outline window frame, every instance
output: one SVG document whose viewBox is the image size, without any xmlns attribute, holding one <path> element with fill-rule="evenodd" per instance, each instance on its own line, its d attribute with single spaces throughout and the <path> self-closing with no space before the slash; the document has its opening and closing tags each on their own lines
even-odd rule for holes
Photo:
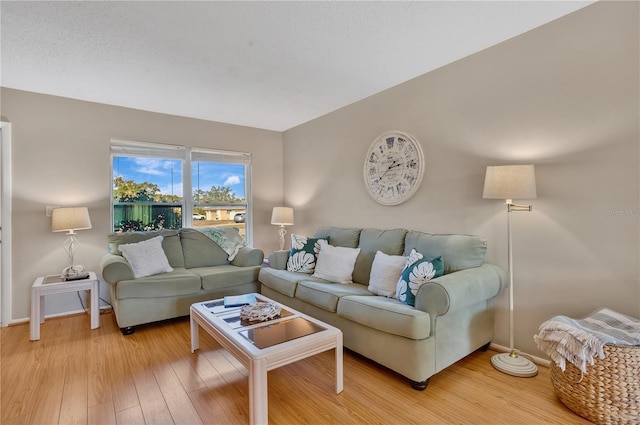
<svg viewBox="0 0 640 425">
<path fill-rule="evenodd" d="M 114 230 L 114 209 L 115 205 L 113 196 L 114 186 L 114 157 L 135 157 L 165 159 L 177 159 L 181 160 L 182 184 L 182 228 L 192 228 L 194 203 L 193 197 L 192 164 L 196 162 L 210 162 L 244 164 L 244 197 L 246 201 L 245 230 L 245 239 L 250 245 L 253 241 L 251 178 L 252 158 L 251 153 L 230 151 L 187 146 L 125 140 L 121 139 L 110 139 L 110 229 Z"/>
</svg>

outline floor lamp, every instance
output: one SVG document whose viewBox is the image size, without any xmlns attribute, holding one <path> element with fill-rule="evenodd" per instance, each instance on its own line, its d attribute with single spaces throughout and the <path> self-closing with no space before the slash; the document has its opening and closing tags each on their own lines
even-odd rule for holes
<svg viewBox="0 0 640 425">
<path fill-rule="evenodd" d="M 278 230 L 279 236 L 280 250 L 284 250 L 284 240 L 286 232 L 285 225 L 294 225 L 294 218 L 293 209 L 289 207 L 274 207 L 272 213 L 271 224 L 281 226 Z"/>
<path fill-rule="evenodd" d="M 507 208 L 508 246 L 509 301 L 509 322 L 510 352 L 493 355 L 491 361 L 493 366 L 501 372 L 518 377 L 531 377 L 537 375 L 537 368 L 535 364 L 525 357 L 519 356 L 514 346 L 514 290 L 512 244 L 511 227 L 511 212 L 532 211 L 532 205 L 521 205 L 512 203 L 512 199 L 528 199 L 537 198 L 534 165 L 509 165 L 507 166 L 488 166 L 486 170 L 483 198 L 490 199 L 504 199 Z"/>
</svg>

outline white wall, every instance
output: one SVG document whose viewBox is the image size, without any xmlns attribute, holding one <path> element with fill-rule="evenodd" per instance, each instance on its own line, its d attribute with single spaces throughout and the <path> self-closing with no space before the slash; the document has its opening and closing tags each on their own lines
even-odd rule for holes
<svg viewBox="0 0 640 425">
<path fill-rule="evenodd" d="M 533 212 L 513 214 L 516 323 L 516 346 L 526 352 L 542 356 L 532 339 L 540 323 L 554 315 L 582 316 L 603 305 L 640 318 L 640 240 L 639 57 L 638 2 L 600 2 L 535 30 L 285 132 L 284 139 L 285 203 L 295 208 L 296 224 L 291 231 L 308 235 L 321 225 L 387 228 L 401 227 L 436 233 L 468 233 L 481 235 L 489 241 L 488 261 L 506 267 L 506 211 L 501 201 L 481 199 L 486 165 L 535 163 L 539 198 L 532 200 Z M 400 206 L 387 207 L 376 204 L 366 193 L 362 173 L 365 152 L 377 135 L 392 129 L 408 131 L 422 143 L 427 165 L 422 186 L 414 197 Z M 498 301 L 495 343 L 508 346 L 507 293 L 503 293 Z"/>
<path fill-rule="evenodd" d="M 2 119 L 12 123 L 13 235 L 12 320 L 20 320 L 29 316 L 29 290 L 36 276 L 59 273 L 69 260 L 61 245 L 67 236 L 50 231 L 51 220 L 45 214 L 45 205 L 75 206 L 88 205 L 93 229 L 78 232 L 80 249 L 75 259 L 87 269 L 98 271 L 98 261 L 106 251 L 110 220 L 110 168 L 109 143 L 112 138 L 174 144 L 248 152 L 253 154 L 252 176 L 254 227 L 254 245 L 268 252 L 277 247 L 277 235 L 270 221 L 272 207 L 282 203 L 282 133 L 141 111 L 2 88 Z M 81 310 L 76 294 L 60 294 L 46 298 L 46 315 Z M 108 297 L 105 283 L 101 289 L 102 297 Z"/>
</svg>

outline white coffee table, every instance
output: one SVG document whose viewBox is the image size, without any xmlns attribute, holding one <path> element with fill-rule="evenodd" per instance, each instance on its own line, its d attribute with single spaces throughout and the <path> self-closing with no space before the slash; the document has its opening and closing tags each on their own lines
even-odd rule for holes
<svg viewBox="0 0 640 425">
<path fill-rule="evenodd" d="M 226 308 L 222 299 L 193 304 L 190 309 L 191 327 L 191 347 L 192 353 L 199 348 L 199 326 L 212 336 L 217 342 L 237 358 L 249 371 L 250 424 L 268 424 L 268 396 L 267 375 L 268 371 L 331 349 L 335 349 L 336 371 L 336 394 L 343 391 L 343 335 L 339 329 L 278 303 L 282 310 L 280 317 L 269 321 L 244 323 L 240 318 L 240 307 Z M 258 294 L 254 294 L 259 301 L 276 302 Z"/>
</svg>

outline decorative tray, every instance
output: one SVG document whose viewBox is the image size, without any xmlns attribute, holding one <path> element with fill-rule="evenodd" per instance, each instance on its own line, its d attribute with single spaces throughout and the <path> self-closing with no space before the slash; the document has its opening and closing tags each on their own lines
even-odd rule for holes
<svg viewBox="0 0 640 425">
<path fill-rule="evenodd" d="M 258 302 L 242 306 L 240 313 L 241 320 L 252 321 L 263 321 L 275 319 L 280 316 L 281 309 L 276 303 L 258 301 Z"/>
</svg>

